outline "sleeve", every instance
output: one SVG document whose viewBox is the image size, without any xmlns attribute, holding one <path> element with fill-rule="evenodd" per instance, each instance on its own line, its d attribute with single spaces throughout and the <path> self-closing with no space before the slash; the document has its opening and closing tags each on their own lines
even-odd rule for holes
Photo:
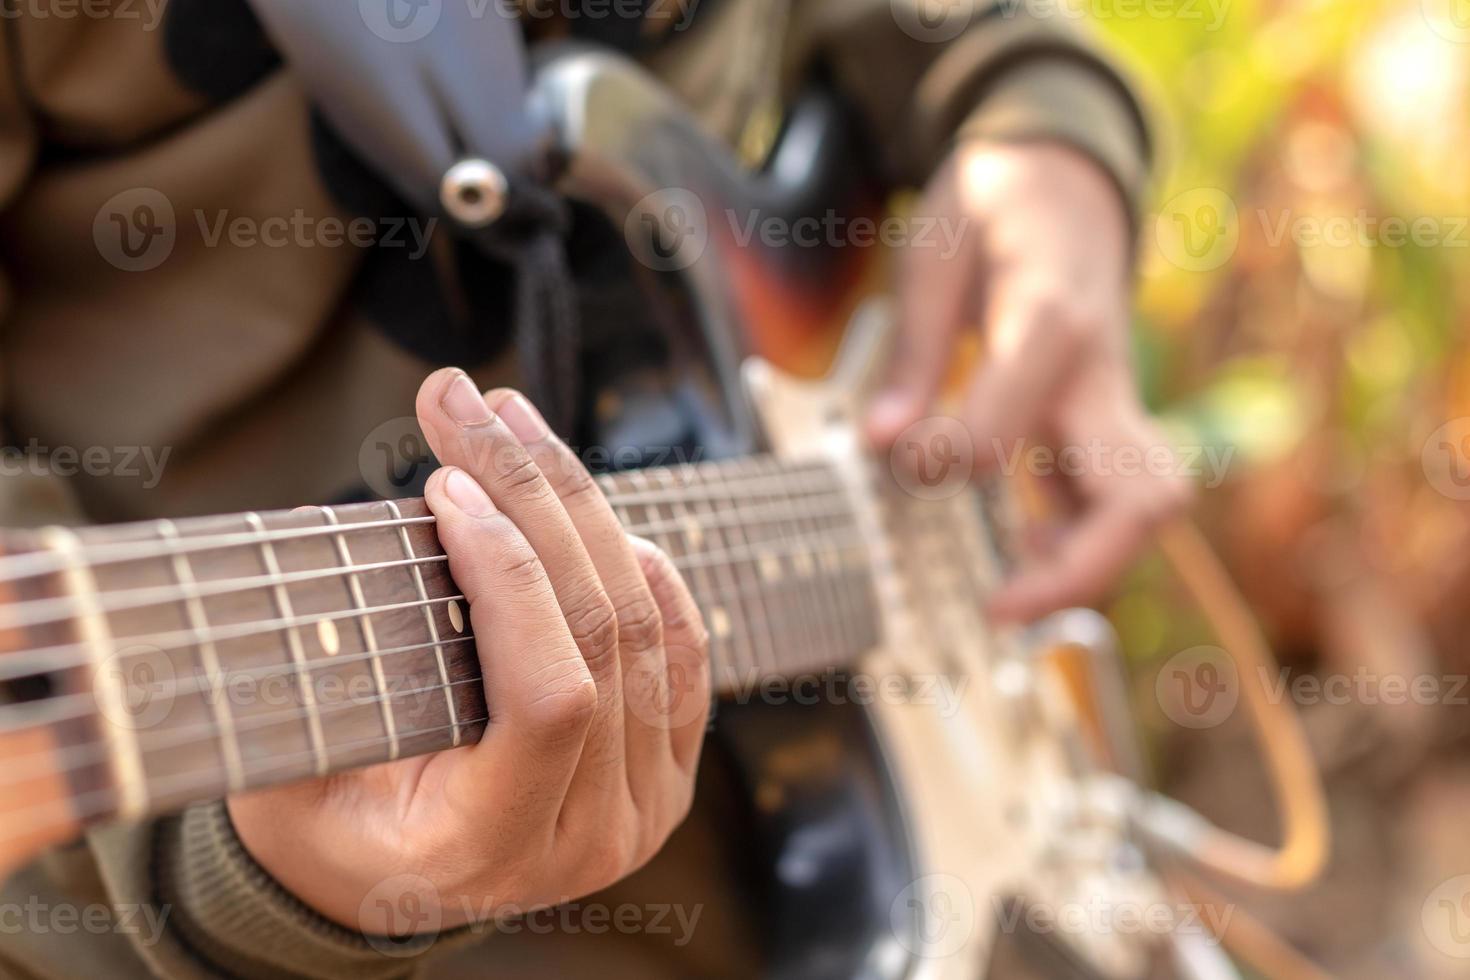
<svg viewBox="0 0 1470 980">
<path fill-rule="evenodd" d="M 316 980 L 395 980 L 419 975 L 437 955 L 475 940 L 472 929 L 400 940 L 358 934 L 327 920 L 292 896 L 255 862 L 238 838 L 223 802 L 196 805 L 180 814 L 137 825 L 108 828 L 92 833 L 90 844 L 112 904 L 155 908 L 163 925 L 151 943 L 135 942 L 135 950 L 155 975 L 182 980 L 228 975 L 253 980 L 299 976 Z"/>
<path fill-rule="evenodd" d="M 1008 141 L 1053 140 L 1070 144 L 1096 161 L 1111 176 L 1136 216 L 1149 178 L 1150 140 L 1144 114 L 1122 73 L 1092 45 L 1073 17 L 1062 16 L 1062 5 L 1019 0 L 796 0 L 783 69 L 783 83 L 794 88 L 819 65 L 855 103 L 876 138 L 883 175 L 896 184 L 919 185 L 932 173 L 957 139 L 979 138 Z"/>
</svg>

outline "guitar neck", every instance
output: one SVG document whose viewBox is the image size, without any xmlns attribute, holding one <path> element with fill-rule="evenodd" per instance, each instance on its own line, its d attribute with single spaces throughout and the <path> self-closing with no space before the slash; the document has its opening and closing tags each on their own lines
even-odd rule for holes
<svg viewBox="0 0 1470 980">
<path fill-rule="evenodd" d="M 70 807 L 82 819 L 154 812 L 233 792 L 471 744 L 482 735 L 495 692 L 484 690 L 465 600 L 453 582 L 426 504 L 413 500 L 72 530 L 52 529 L 12 541 L 0 561 L 0 588 L 8 593 L 0 614 L 0 694 L 0 754 L 21 742 L 55 747 L 30 759 L 8 759 L 0 782 L 63 778 Z M 716 686 L 725 691 L 748 688 L 768 676 L 818 672 L 846 665 L 874 645 L 877 637 L 869 559 L 843 483 L 824 463 L 791 464 L 755 458 L 604 476 L 601 485 L 626 529 L 660 543 L 679 566 L 707 619 Z"/>
</svg>

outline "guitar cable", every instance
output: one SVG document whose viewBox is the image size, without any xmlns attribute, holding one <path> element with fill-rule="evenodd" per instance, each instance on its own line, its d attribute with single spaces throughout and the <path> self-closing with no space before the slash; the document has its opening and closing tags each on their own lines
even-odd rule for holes
<svg viewBox="0 0 1470 980">
<path fill-rule="evenodd" d="M 1203 534 L 1187 520 L 1165 526 L 1158 537 L 1162 552 L 1236 666 L 1238 683 L 1260 746 L 1281 818 L 1282 844 L 1273 848 L 1220 829 L 1189 808 L 1158 793 L 1149 794 L 1139 819 L 1143 830 L 1204 867 L 1245 884 L 1275 891 L 1298 891 L 1316 881 L 1326 864 L 1330 853 L 1330 826 L 1325 793 L 1300 718 L 1287 704 L 1271 697 L 1266 681 L 1277 662 L 1246 603 Z"/>
</svg>

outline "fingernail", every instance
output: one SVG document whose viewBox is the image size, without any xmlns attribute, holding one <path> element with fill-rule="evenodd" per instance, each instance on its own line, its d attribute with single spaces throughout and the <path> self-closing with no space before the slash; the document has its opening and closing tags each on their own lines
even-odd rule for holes
<svg viewBox="0 0 1470 980">
<path fill-rule="evenodd" d="M 540 413 L 520 394 L 514 394 L 499 406 L 499 414 L 518 439 L 524 444 L 538 442 L 549 435 L 549 428 Z"/>
<path fill-rule="evenodd" d="M 486 517 L 496 512 L 495 506 L 479 483 L 462 470 L 455 469 L 451 471 L 445 482 L 444 488 L 447 496 L 456 506 L 467 514 L 474 517 Z"/>
<path fill-rule="evenodd" d="M 449 385 L 441 398 L 441 407 L 455 422 L 462 426 L 482 425 L 491 421 L 492 416 L 481 395 L 466 374 L 459 373 Z"/>
</svg>

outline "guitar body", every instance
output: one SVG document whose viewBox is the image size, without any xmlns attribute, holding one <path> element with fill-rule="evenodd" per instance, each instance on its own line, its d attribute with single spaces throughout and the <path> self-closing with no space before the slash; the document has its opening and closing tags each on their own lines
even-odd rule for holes
<svg viewBox="0 0 1470 980">
<path fill-rule="evenodd" d="M 590 421 L 590 444 L 635 447 L 655 464 L 670 447 L 708 458 L 764 452 L 795 460 L 820 455 L 834 463 L 860 506 L 868 541 L 902 542 L 902 554 L 876 556 L 884 640 L 854 672 L 822 678 L 827 690 L 850 692 L 902 684 L 899 696 L 842 697 L 781 704 L 728 696 L 717 708 L 709 753 L 732 772 L 747 803 L 739 862 L 760 868 L 751 884 L 752 932 L 767 938 L 761 957 L 771 978 L 827 978 L 1124 977 L 1149 976 L 1163 944 L 1159 935 L 1023 926 L 1026 907 L 1081 908 L 1102 894 L 1117 902 L 1166 904 L 1166 895 L 1121 826 L 1083 820 L 1076 788 L 1087 753 L 1060 679 L 1042 669 L 1023 635 L 997 636 L 980 616 L 981 589 L 999 576 L 1002 562 L 976 495 L 961 490 L 927 501 L 905 491 L 857 442 L 862 406 L 885 365 L 894 326 L 882 302 L 864 302 L 861 288 L 876 272 L 875 248 L 765 250 L 738 235 L 769 221 L 788 228 L 840 208 L 847 217 L 878 214 L 872 184 L 862 180 L 865 151 L 846 124 L 841 104 L 819 93 L 798 104 L 763 174 L 742 175 L 649 78 L 612 56 L 577 52 L 546 57 L 537 80 L 549 104 L 557 105 L 571 167 L 561 189 L 570 196 L 594 203 L 625 230 L 636 258 L 629 278 L 653 282 L 643 295 L 671 333 L 657 361 L 601 380 L 596 404 L 617 406 Z M 655 240 L 642 244 L 631 229 L 642 225 Z"/>
</svg>

